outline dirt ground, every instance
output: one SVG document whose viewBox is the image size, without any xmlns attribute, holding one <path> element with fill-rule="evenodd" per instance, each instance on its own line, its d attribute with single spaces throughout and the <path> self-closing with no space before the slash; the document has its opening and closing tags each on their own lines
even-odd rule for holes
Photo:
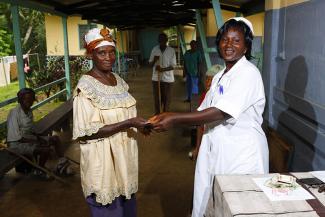
<svg viewBox="0 0 325 217">
<path fill-rule="evenodd" d="M 164 133 L 159 134 L 155 133 L 149 137 L 140 137 L 138 142 L 139 150 L 139 190 L 137 196 L 138 217 L 187 217 L 191 209 L 193 186 L 195 162 L 189 160 L 188 153 L 191 149 L 189 133 L 189 129 L 174 129 Z M 63 184 L 57 181 L 44 181 L 30 175 L 21 175 L 12 170 L 0 180 L 0 217 L 85 217 L 89 216 L 89 211 L 82 194 L 80 183 L 79 167 L 75 164 L 75 168 L 78 172 L 75 176 L 63 178 L 69 184 Z M 131 74 L 126 79 L 130 87 L 130 93 L 136 98 L 137 102 L 138 114 L 145 118 L 149 118 L 153 113 L 153 105 L 151 79 L 151 69 L 147 68 L 140 68 L 135 75 Z M 181 80 L 181 73 L 176 71 L 176 81 L 173 88 L 173 99 L 170 110 L 180 112 L 189 110 L 189 105 L 183 102 L 185 98 L 185 85 Z M 78 162 L 80 152 L 77 144 L 71 144 L 65 154 Z"/>
</svg>

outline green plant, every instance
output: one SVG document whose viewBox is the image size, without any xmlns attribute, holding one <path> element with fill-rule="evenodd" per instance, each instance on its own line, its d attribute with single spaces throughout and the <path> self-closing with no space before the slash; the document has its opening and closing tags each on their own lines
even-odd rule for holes
<svg viewBox="0 0 325 217">
<path fill-rule="evenodd" d="M 58 58 L 53 58 L 49 59 L 45 67 L 41 67 L 39 71 L 36 66 L 31 66 L 32 70 L 31 72 L 27 74 L 26 79 L 30 87 L 34 89 L 64 77 L 64 67 L 62 63 L 61 63 L 63 60 L 62 56 Z M 51 91 L 58 90 L 63 85 L 56 85 L 44 89 L 43 91 L 47 98 L 51 95 Z"/>
<path fill-rule="evenodd" d="M 63 56 L 53 57 L 49 58 L 47 62 L 46 67 L 40 70 L 35 70 L 28 74 L 26 79 L 30 87 L 34 88 L 34 89 L 41 86 L 49 83 L 59 79 L 65 77 L 65 73 L 64 60 Z M 80 77 L 84 71 L 82 65 L 83 61 L 85 60 L 84 57 L 79 57 L 71 56 L 69 58 L 70 74 L 71 88 L 73 89 L 76 85 Z M 64 83 L 59 84 L 45 89 L 43 91 L 48 98 L 52 92 L 56 92 L 65 88 Z"/>
<path fill-rule="evenodd" d="M 44 13 L 39 11 L 35 10 L 29 8 L 19 7 L 19 19 L 21 35 L 22 49 L 24 54 L 29 53 L 33 53 L 37 52 L 43 57 L 46 53 L 45 25 L 45 18 Z M 10 50 L 8 49 L 4 56 L 7 55 L 14 55 L 14 42 L 12 39 L 13 29 L 13 25 L 12 21 L 11 16 L 10 4 L 0 3 L 0 29 L 6 31 L 6 35 L 11 39 L 5 44 L 9 46 Z M 3 48 L 1 42 L 0 43 L 0 52 Z"/>
<path fill-rule="evenodd" d="M 169 46 L 176 47 L 177 47 L 177 30 L 176 26 L 173 26 L 164 31 L 167 34 L 168 38 L 168 42 Z"/>
<path fill-rule="evenodd" d="M 12 54 L 11 44 L 12 38 L 12 34 L 9 34 L 6 30 L 2 29 L 0 29 L 0 56 L 7 56 L 11 54 Z"/>
<path fill-rule="evenodd" d="M 81 76 L 81 75 L 87 70 L 83 68 L 83 62 L 85 61 L 85 57 L 79 56 L 75 56 L 77 57 L 71 57 L 69 62 L 70 66 L 70 73 L 71 83 L 71 87 L 73 90 L 76 86 Z"/>
</svg>

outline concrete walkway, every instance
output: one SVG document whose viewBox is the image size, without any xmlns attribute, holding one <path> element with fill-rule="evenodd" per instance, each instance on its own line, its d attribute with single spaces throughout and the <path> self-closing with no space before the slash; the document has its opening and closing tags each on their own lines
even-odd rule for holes
<svg viewBox="0 0 325 217">
<path fill-rule="evenodd" d="M 139 190 L 137 194 L 138 212 L 138 217 L 187 217 L 191 209 L 193 186 L 193 178 L 195 163 L 189 160 L 187 155 L 191 148 L 190 146 L 189 129 L 174 129 L 168 132 L 159 134 L 155 133 L 149 137 L 140 137 L 138 142 L 139 148 Z M 4 178 L 0 180 L 0 217 L 86 217 L 90 215 L 82 194 L 80 183 L 80 177 L 79 173 L 72 177 L 65 178 L 69 185 L 62 184 L 56 181 L 43 181 L 31 176 L 27 176 L 16 174 L 13 169 Z M 151 69 L 150 68 L 139 69 L 136 76 L 129 75 L 127 81 L 130 87 L 130 93 L 136 98 L 138 111 L 139 115 L 148 118 L 153 114 L 153 106 L 151 80 Z M 180 74 L 176 73 L 176 81 L 173 90 L 173 101 L 171 107 L 173 111 L 189 111 L 189 105 L 184 103 L 185 95 L 185 84 L 181 82 L 181 78 Z M 67 151 L 67 155 L 71 158 L 79 161 L 79 148 L 77 144 L 72 144 Z"/>
</svg>

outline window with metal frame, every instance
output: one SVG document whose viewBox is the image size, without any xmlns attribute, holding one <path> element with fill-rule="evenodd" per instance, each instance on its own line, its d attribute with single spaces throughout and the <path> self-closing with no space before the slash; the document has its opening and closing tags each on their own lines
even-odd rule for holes
<svg viewBox="0 0 325 217">
<path fill-rule="evenodd" d="M 95 24 L 80 24 L 78 25 L 79 39 L 79 49 L 84 49 L 84 37 L 85 35 L 88 31 L 89 30 L 93 28 L 95 28 L 98 26 Z"/>
</svg>

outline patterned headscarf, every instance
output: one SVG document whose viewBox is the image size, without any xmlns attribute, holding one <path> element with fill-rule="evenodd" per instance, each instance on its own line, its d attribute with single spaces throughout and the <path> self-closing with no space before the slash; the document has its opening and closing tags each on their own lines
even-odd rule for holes
<svg viewBox="0 0 325 217">
<path fill-rule="evenodd" d="M 87 54 L 89 54 L 96 48 L 103 46 L 109 45 L 115 47 L 115 42 L 110 33 L 108 29 L 104 28 L 102 29 L 94 28 L 90 30 L 89 30 L 87 34 L 85 36 L 85 42 L 84 47 L 86 48 L 87 52 Z"/>
</svg>

